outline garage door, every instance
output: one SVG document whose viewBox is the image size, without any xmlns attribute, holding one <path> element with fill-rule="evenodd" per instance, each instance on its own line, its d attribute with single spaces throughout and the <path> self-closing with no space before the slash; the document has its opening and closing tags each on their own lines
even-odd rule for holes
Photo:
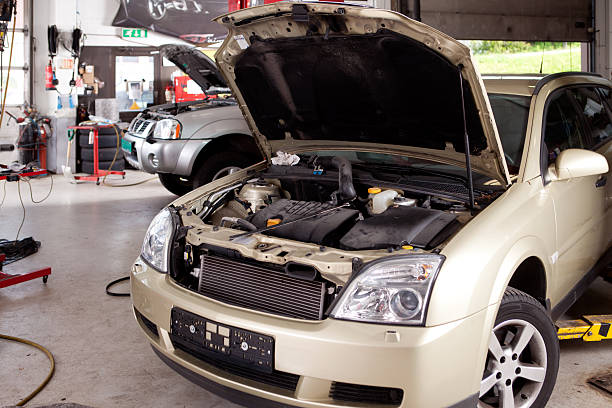
<svg viewBox="0 0 612 408">
<path fill-rule="evenodd" d="M 591 40 L 591 0 L 425 0 L 421 0 L 421 18 L 423 22 L 439 29 L 455 38 L 467 39 L 543 41 L 576 41 L 585 42 Z M 414 0 L 395 0 L 391 7 L 408 7 L 410 15 L 414 15 Z"/>
</svg>

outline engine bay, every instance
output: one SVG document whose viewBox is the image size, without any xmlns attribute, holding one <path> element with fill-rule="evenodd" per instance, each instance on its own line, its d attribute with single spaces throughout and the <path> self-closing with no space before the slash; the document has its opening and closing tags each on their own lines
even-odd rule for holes
<svg viewBox="0 0 612 408">
<path fill-rule="evenodd" d="M 392 172 L 374 172 L 370 169 L 354 168 L 349 160 L 341 156 L 314 157 L 295 166 L 273 165 L 241 183 L 212 194 L 199 216 L 206 224 L 239 230 L 235 237 L 250 235 L 256 233 L 350 251 L 386 249 L 417 248 L 431 251 L 458 231 L 473 215 L 496 197 L 495 189 L 477 190 L 478 208 L 470 208 L 462 195 L 455 193 L 465 187 L 455 180 L 451 183 L 440 179 L 439 175 L 402 178 Z"/>
</svg>

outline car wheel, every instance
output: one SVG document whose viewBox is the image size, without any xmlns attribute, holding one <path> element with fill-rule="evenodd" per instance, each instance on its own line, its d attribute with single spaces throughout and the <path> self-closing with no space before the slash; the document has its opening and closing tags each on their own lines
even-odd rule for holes
<svg viewBox="0 0 612 408">
<path fill-rule="evenodd" d="M 191 191 L 193 187 L 193 183 L 191 180 L 183 178 L 177 175 L 171 174 L 162 173 L 158 173 L 159 178 L 161 183 L 167 190 L 176 195 L 181 196 Z"/>
<path fill-rule="evenodd" d="M 193 189 L 222 177 L 226 176 L 234 172 L 253 164 L 256 160 L 239 153 L 224 152 L 213 155 L 207 159 L 202 166 L 196 173 L 193 179 Z"/>
<path fill-rule="evenodd" d="M 125 162 L 122 156 L 113 163 L 111 159 L 111 161 L 98 161 L 98 170 L 108 170 L 112 162 L 113 164 L 111 170 L 117 171 L 121 171 L 125 169 Z M 89 161 L 83 160 L 81 163 L 81 172 L 89 174 L 94 174 L 94 161 Z"/>
<path fill-rule="evenodd" d="M 98 161 L 112 161 L 113 159 L 118 160 L 123 158 L 123 154 L 114 147 L 109 148 L 98 148 Z M 94 148 L 89 148 L 83 147 L 80 151 L 80 156 L 82 160 L 90 161 L 94 161 Z"/>
<path fill-rule="evenodd" d="M 556 380 L 559 364 L 559 344 L 554 325 L 542 305 L 532 297 L 521 291 L 513 288 L 508 288 L 504 294 L 489 342 L 487 359 L 481 384 L 478 408 L 496 407 L 503 408 L 537 408 L 544 407 L 552 392 Z"/>
</svg>

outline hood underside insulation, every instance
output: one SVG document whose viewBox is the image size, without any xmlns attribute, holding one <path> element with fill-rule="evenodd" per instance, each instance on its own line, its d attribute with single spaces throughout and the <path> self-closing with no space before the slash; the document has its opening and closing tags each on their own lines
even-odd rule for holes
<svg viewBox="0 0 612 408">
<path fill-rule="evenodd" d="M 350 141 L 409 146 L 443 150 L 449 147 L 464 154 L 463 124 L 459 76 L 459 69 L 433 50 L 414 40 L 390 30 L 383 29 L 373 34 L 347 35 L 317 35 L 290 38 L 262 39 L 252 36 L 250 47 L 243 52 L 235 67 L 236 82 L 261 133 L 272 141 L 285 139 L 288 132 L 293 139 Z M 471 154 L 477 155 L 488 146 L 469 84 L 464 80 L 466 114 Z"/>
</svg>

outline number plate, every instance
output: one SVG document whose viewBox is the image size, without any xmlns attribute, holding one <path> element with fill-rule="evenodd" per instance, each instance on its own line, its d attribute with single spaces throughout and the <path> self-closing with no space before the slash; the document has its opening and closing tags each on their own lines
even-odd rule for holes
<svg viewBox="0 0 612 408">
<path fill-rule="evenodd" d="M 121 142 L 121 146 L 122 150 L 131 154 L 132 152 L 132 142 L 122 139 Z"/>
<path fill-rule="evenodd" d="M 273 337 L 242 329 L 218 323 L 178 308 L 173 308 L 171 312 L 171 333 L 184 343 L 188 343 L 193 350 L 199 353 L 204 353 L 218 359 L 228 360 L 235 363 L 268 373 L 272 372 L 274 367 L 274 341 Z"/>
</svg>

